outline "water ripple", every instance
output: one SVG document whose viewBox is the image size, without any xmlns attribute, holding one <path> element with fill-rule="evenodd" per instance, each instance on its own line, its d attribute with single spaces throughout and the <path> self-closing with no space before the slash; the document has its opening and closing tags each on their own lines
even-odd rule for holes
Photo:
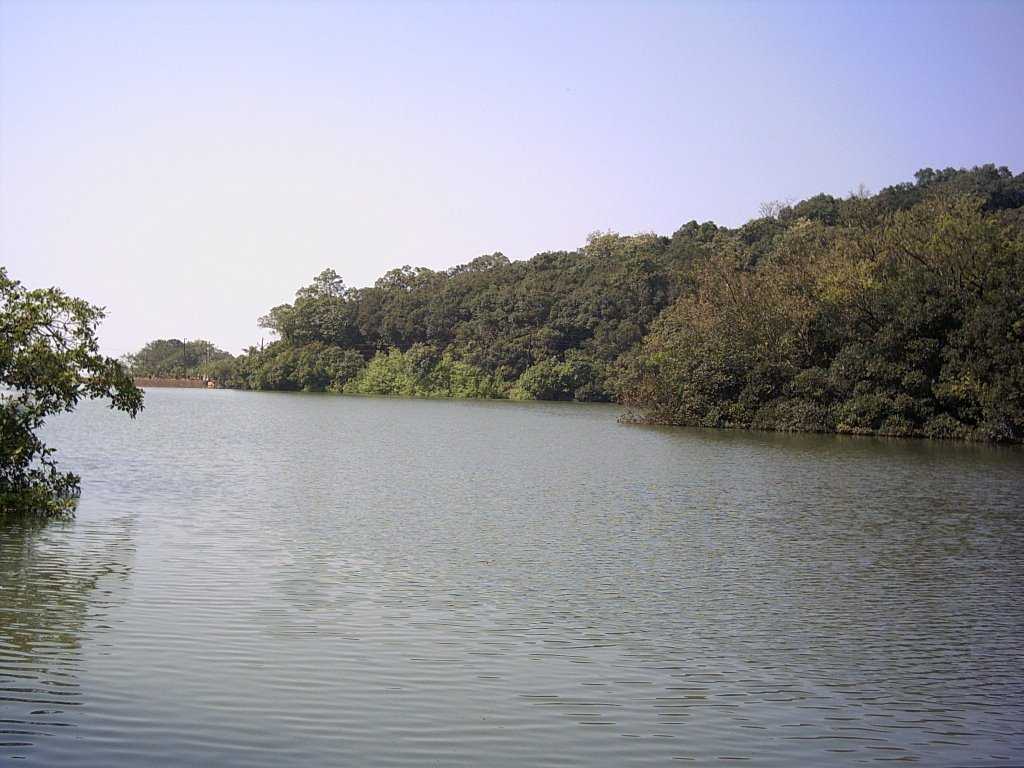
<svg viewBox="0 0 1024 768">
<path fill-rule="evenodd" d="M 193 391 L 152 391 L 143 417 L 133 425 L 91 405 L 51 426 L 52 438 L 86 483 L 77 521 L 6 528 L 0 541 L 0 755 L 48 766 L 232 765 L 661 765 L 669 762 L 852 766 L 897 760 L 935 767 L 1024 763 L 1024 526 L 1024 454 L 1013 450 L 881 440 L 634 428 L 617 424 L 614 409 L 538 404 L 436 402 Z"/>
</svg>

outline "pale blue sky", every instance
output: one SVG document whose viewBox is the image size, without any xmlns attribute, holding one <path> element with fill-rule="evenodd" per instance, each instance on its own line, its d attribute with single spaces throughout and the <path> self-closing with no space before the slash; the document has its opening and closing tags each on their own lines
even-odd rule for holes
<svg viewBox="0 0 1024 768">
<path fill-rule="evenodd" d="M 736 225 L 755 215 L 759 202 L 908 181 L 919 167 L 969 166 L 989 161 L 1024 170 L 1024 2 L 928 3 L 534 3 L 150 2 L 0 0 L 0 262 L 29 286 L 56 284 L 109 308 L 102 334 L 107 353 L 128 353 L 153 337 L 206 337 L 234 352 L 264 336 L 255 319 L 328 265 L 359 287 L 402 263 L 444 268 L 498 249 L 517 260 L 543 250 L 576 248 L 591 230 L 672 232 L 690 218 Z"/>
</svg>

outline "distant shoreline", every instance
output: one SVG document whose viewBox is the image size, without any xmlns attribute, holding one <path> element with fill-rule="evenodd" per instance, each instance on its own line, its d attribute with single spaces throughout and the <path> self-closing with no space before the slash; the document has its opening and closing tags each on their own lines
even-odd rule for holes
<svg viewBox="0 0 1024 768">
<path fill-rule="evenodd" d="M 135 377 L 133 380 L 136 386 L 142 388 L 217 388 L 216 382 L 212 380 L 200 379 L 176 378 L 148 377 Z"/>
</svg>

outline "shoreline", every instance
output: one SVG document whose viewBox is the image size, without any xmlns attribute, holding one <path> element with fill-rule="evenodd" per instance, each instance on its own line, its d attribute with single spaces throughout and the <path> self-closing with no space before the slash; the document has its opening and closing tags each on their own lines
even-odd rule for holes
<svg viewBox="0 0 1024 768">
<path fill-rule="evenodd" d="M 133 383 L 140 388 L 192 388 L 209 389 L 220 388 L 214 380 L 201 379 L 177 378 L 152 377 L 133 377 Z"/>
</svg>

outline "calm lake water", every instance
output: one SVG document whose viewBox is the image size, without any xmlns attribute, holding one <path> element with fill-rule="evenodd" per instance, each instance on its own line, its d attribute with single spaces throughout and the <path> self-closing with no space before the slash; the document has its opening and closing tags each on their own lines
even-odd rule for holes
<svg viewBox="0 0 1024 768">
<path fill-rule="evenodd" d="M 134 422 L 93 402 L 47 427 L 65 465 L 85 476 L 79 514 L 73 522 L 0 530 L 0 756 L 48 766 L 483 766 L 719 764 L 730 759 L 762 766 L 844 766 L 903 760 L 929 766 L 1024 764 L 1024 453 L 1015 449 L 908 441 L 649 428 L 618 424 L 614 407 L 388 399 L 189 390 L 150 390 L 145 413 Z"/>
</svg>

